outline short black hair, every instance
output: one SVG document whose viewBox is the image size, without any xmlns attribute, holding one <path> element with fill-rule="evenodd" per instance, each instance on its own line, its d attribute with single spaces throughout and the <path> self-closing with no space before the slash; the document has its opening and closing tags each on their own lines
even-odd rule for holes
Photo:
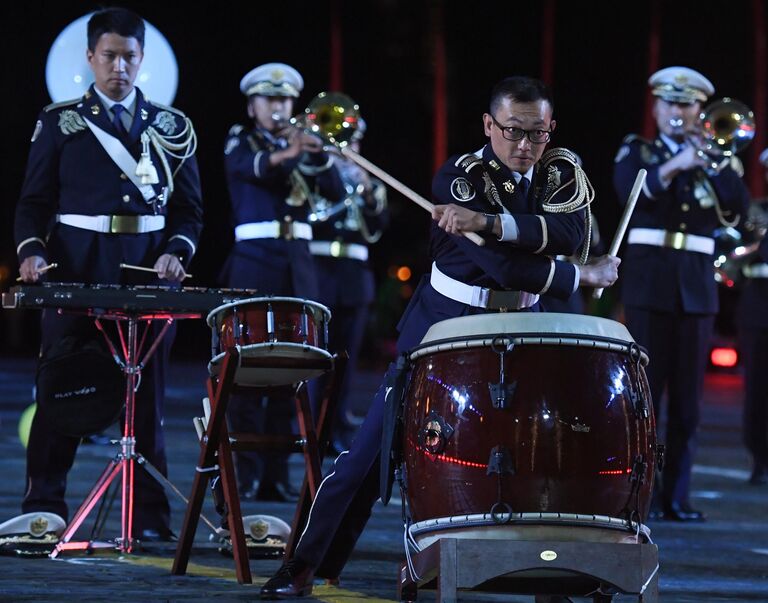
<svg viewBox="0 0 768 603">
<path fill-rule="evenodd" d="M 114 33 L 126 38 L 131 37 L 136 38 L 143 52 L 144 47 L 145 27 L 143 19 L 135 13 L 125 8 L 115 7 L 100 10 L 94 13 L 89 20 L 87 27 L 88 49 L 93 52 L 101 36 L 108 33 Z"/>
<path fill-rule="evenodd" d="M 553 96 L 549 87 L 541 81 L 537 79 L 524 76 L 512 76 L 504 79 L 497 83 L 492 90 L 490 100 L 490 113 L 494 115 L 504 98 L 510 98 L 518 102 L 533 102 L 541 100 L 546 100 L 549 104 L 551 109 L 554 110 Z"/>
</svg>

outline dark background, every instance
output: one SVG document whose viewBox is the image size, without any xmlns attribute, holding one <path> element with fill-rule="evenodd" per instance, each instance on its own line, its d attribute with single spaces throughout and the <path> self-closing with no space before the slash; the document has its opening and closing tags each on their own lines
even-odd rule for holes
<svg viewBox="0 0 768 603">
<path fill-rule="evenodd" d="M 338 14 L 343 54 L 343 90 L 358 102 L 369 127 L 362 151 L 366 157 L 424 196 L 429 196 L 433 165 L 433 103 L 434 63 L 430 30 L 442 31 L 446 55 L 447 153 L 476 151 L 484 142 L 481 120 L 492 84 L 512 73 L 540 76 L 545 3 L 400 1 L 396 0 L 284 2 L 119 2 L 139 13 L 169 39 L 179 64 L 179 86 L 174 104 L 193 119 L 199 138 L 198 154 L 205 201 L 205 227 L 200 247 L 191 269 L 196 286 L 214 286 L 231 241 L 222 155 L 224 137 L 232 124 L 245 121 L 245 100 L 238 88 L 239 79 L 252 67 L 268 61 L 288 62 L 303 74 L 306 88 L 296 105 L 297 112 L 329 83 L 332 15 Z M 556 1 L 553 25 L 547 32 L 555 41 L 553 85 L 558 125 L 553 144 L 577 151 L 598 194 L 593 207 L 605 239 L 611 238 L 620 212 L 611 182 L 612 160 L 625 134 L 642 130 L 648 71 L 648 43 L 652 6 L 660 7 L 660 66 L 683 64 L 701 71 L 715 83 L 717 98 L 728 94 L 754 107 L 759 128 L 764 127 L 765 112 L 753 106 L 753 1 L 705 3 L 689 0 L 658 4 L 652 0 L 624 3 Z M 100 6 L 91 2 L 26 0 L 1 5 L 3 78 L 2 133 L 0 287 L 7 289 L 18 274 L 12 232 L 14 210 L 22 182 L 30 138 L 39 110 L 50 102 L 45 83 L 45 61 L 52 42 L 67 24 Z M 394 334 L 394 327 L 412 286 L 428 265 L 426 242 L 429 217 L 425 212 L 393 192 L 389 195 L 393 223 L 372 254 L 379 286 L 378 319 L 371 324 L 369 354 L 373 357 Z M 36 313 L 4 312 L 0 324 L 4 352 L 32 351 L 37 344 Z M 195 344 L 175 348 L 207 354 L 202 323 L 181 327 L 178 340 Z M 387 275 L 391 267 L 407 264 L 415 274 L 405 288 Z M 597 310 L 604 315 L 614 313 L 615 290 Z M 761 151 L 753 145 L 742 157 L 748 165 L 749 154 Z"/>
</svg>

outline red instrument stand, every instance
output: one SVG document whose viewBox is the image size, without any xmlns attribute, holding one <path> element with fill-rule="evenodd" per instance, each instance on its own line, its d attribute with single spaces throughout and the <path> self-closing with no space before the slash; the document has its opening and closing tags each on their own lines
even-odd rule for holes
<svg viewBox="0 0 768 603">
<path fill-rule="evenodd" d="M 286 559 L 292 555 L 297 538 L 306 522 L 310 508 L 321 482 L 321 462 L 328 442 L 339 391 L 346 367 L 346 355 L 338 355 L 328 359 L 291 360 L 291 366 L 322 370 L 332 374 L 320 405 L 317 425 L 313 420 L 305 385 L 300 383 L 295 392 L 296 409 L 300 434 L 290 435 L 247 434 L 229 433 L 225 417 L 230 396 L 237 386 L 235 377 L 238 366 L 256 368 L 285 366 L 284 359 L 241 357 L 236 347 L 227 350 L 220 366 L 219 375 L 208 379 L 208 395 L 211 402 L 211 414 L 205 434 L 201 441 L 201 451 L 171 573 L 175 575 L 185 575 L 208 481 L 218 470 L 221 475 L 224 497 L 229 512 L 228 522 L 237 579 L 240 584 L 252 582 L 232 455 L 233 451 L 303 452 L 306 469 L 303 485 L 291 528 L 291 535 L 286 547 Z"/>
<path fill-rule="evenodd" d="M 103 334 L 112 353 L 126 377 L 125 417 L 119 451 L 109 463 L 73 517 L 50 556 L 55 559 L 62 551 L 77 550 L 94 550 L 94 540 L 75 542 L 71 540 L 90 512 L 118 475 L 122 476 L 121 523 L 121 537 L 115 540 L 116 548 L 123 553 L 131 553 L 136 543 L 132 535 L 133 523 L 133 502 L 134 470 L 136 461 L 154 478 L 179 493 L 172 483 L 135 450 L 136 440 L 134 431 L 135 399 L 140 380 L 141 372 L 156 350 L 167 331 L 175 319 L 200 317 L 200 313 L 144 313 L 134 314 L 117 311 L 111 311 L 104 313 L 88 313 L 95 316 L 96 325 Z M 154 320 L 164 320 L 165 324 L 142 358 L 143 351 Z M 100 320 L 114 320 L 119 340 L 120 350 L 115 346 Z M 138 327 L 141 322 L 146 323 L 140 340 Z M 120 325 L 127 322 L 125 329 Z"/>
</svg>

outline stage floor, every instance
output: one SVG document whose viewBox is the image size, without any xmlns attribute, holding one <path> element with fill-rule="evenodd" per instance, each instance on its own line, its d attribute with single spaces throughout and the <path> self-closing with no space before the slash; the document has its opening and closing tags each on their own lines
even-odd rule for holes
<svg viewBox="0 0 768 603">
<path fill-rule="evenodd" d="M 741 379 L 735 375 L 709 375 L 707 381 L 699 448 L 694 470 L 692 502 L 706 513 L 709 520 L 704 524 L 648 523 L 660 554 L 660 600 L 666 602 L 768 601 L 768 486 L 748 486 L 749 458 L 741 443 Z M 201 521 L 187 576 L 176 577 L 169 574 L 176 545 L 156 545 L 138 554 L 122 555 L 69 556 L 55 560 L 0 557 L 0 601 L 165 601 L 250 601 L 258 599 L 258 587 L 279 567 L 279 560 L 251 561 L 254 585 L 237 585 L 232 558 L 223 557 L 208 539 L 209 531 Z M 342 587 L 316 586 L 314 600 L 346 602 L 350 601 L 395 601 L 397 568 L 402 556 L 402 529 L 399 498 L 386 507 L 378 505 L 342 578 Z M 20 502 L 24 488 L 25 454 L 17 434 L 19 416 L 32 400 L 34 361 L 4 358 L 0 360 L 0 454 L 3 478 L 0 482 L 0 522 L 20 513 Z M 201 413 L 200 400 L 204 394 L 205 363 L 178 362 L 173 364 L 165 424 L 170 478 L 186 497 L 189 493 L 199 450 L 191 418 Z M 82 445 L 69 479 L 67 501 L 73 513 L 115 451 L 112 446 Z M 243 514 L 264 513 L 292 521 L 292 504 L 244 502 Z M 354 390 L 361 409 L 378 385 L 380 374 L 362 373 L 356 380 Z M 530 596 L 463 593 L 459 601 L 534 601 Z M 171 493 L 173 530 L 179 533 L 184 511 L 184 504 Z M 118 504 L 106 524 L 105 537 L 119 536 Z M 292 478 L 299 484 L 304 464 L 296 454 L 291 461 Z M 211 518 L 217 517 L 208 498 L 204 511 Z M 434 594 L 424 592 L 418 600 L 434 601 Z M 636 600 L 627 596 L 615 596 L 616 602 Z"/>
</svg>

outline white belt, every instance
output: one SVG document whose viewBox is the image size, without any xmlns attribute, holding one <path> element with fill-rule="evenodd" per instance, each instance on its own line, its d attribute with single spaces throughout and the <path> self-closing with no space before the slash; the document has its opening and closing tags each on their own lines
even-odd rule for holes
<svg viewBox="0 0 768 603">
<path fill-rule="evenodd" d="M 310 252 L 314 255 L 341 258 L 348 258 L 363 261 L 368 260 L 369 250 L 365 245 L 353 243 L 344 243 L 336 241 L 332 242 L 328 241 L 310 241 L 309 246 Z"/>
<path fill-rule="evenodd" d="M 642 244 L 697 252 L 709 255 L 714 254 L 715 244 L 714 239 L 707 237 L 677 232 L 671 232 L 660 229 L 638 228 L 634 228 L 629 231 L 627 242 L 630 244 Z"/>
<path fill-rule="evenodd" d="M 97 232 L 119 234 L 140 234 L 162 230 L 165 226 L 165 216 L 159 215 L 99 215 L 59 214 L 55 217 L 57 222 L 74 227 Z"/>
<path fill-rule="evenodd" d="M 235 240 L 239 241 L 251 239 L 272 239 L 283 238 L 288 240 L 297 239 L 312 240 L 312 230 L 310 225 L 306 223 L 273 220 L 271 221 L 241 224 L 235 227 Z"/>
<path fill-rule="evenodd" d="M 742 267 L 742 272 L 746 277 L 751 278 L 768 278 L 768 264 L 764 263 L 760 263 Z"/>
<path fill-rule="evenodd" d="M 436 291 L 453 300 L 475 307 L 490 309 L 505 309 L 517 310 L 532 307 L 539 299 L 539 295 L 521 291 L 499 291 L 477 286 L 472 286 L 447 276 L 438 269 L 434 261 L 431 268 L 430 284 Z"/>
</svg>

